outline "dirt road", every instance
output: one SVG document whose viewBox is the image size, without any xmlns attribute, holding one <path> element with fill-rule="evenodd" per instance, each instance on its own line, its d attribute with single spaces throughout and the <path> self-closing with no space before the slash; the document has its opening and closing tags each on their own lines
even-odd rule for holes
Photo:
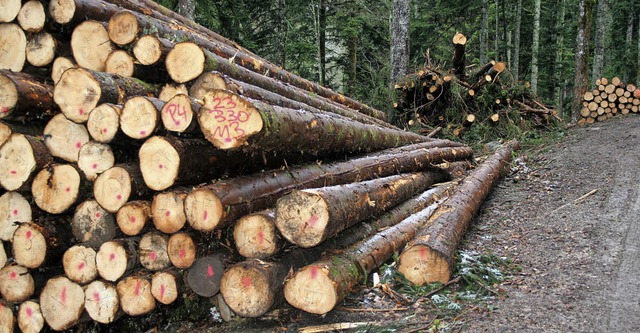
<svg viewBox="0 0 640 333">
<path fill-rule="evenodd" d="M 465 245 L 469 249 L 507 256 L 523 267 L 522 271 L 503 287 L 507 298 L 493 301 L 494 312 L 472 313 L 463 330 L 467 332 L 640 332 L 640 181 L 640 117 L 630 116 L 568 131 L 568 137 L 540 154 L 532 154 L 526 165 L 531 169 L 529 173 L 521 173 L 521 180 L 507 179 L 494 191 L 479 215 Z M 598 191 L 576 203 L 576 199 L 594 190 Z"/>
</svg>

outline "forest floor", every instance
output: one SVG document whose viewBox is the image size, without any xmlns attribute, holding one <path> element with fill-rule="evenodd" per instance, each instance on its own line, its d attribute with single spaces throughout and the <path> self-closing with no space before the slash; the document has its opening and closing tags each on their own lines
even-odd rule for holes
<svg viewBox="0 0 640 333">
<path fill-rule="evenodd" d="M 637 273 L 640 266 L 640 133 L 640 117 L 628 116 L 580 128 L 569 129 L 561 140 L 547 145 L 522 150 L 513 171 L 492 192 L 474 221 L 460 252 L 469 257 L 484 253 L 498 262 L 489 263 L 502 278 L 500 282 L 477 282 L 480 288 L 468 288 L 475 283 L 456 282 L 440 294 L 427 294 L 425 290 L 408 288 L 396 279 L 388 288 L 373 288 L 370 281 L 337 309 L 322 317 L 308 314 L 285 307 L 260 320 L 241 319 L 207 328 L 196 326 L 202 332 L 325 332 L 340 327 L 351 327 L 350 332 L 640 332 L 640 279 Z M 196 328 L 191 324 L 167 329 L 187 332 Z M 325 326 L 339 322 L 342 326 Z"/>
</svg>

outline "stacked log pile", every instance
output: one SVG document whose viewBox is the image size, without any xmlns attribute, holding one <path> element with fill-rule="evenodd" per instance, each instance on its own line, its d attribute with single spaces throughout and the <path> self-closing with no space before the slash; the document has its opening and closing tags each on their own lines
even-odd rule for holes
<svg viewBox="0 0 640 333">
<path fill-rule="evenodd" d="M 225 301 L 240 315 L 256 317 L 284 300 L 283 280 L 291 269 L 315 262 L 324 252 L 354 244 L 426 208 L 451 191 L 443 185 L 432 191 L 429 187 L 463 175 L 474 152 L 461 144 L 404 131 L 386 122 L 381 112 L 285 71 L 224 38 L 148 0 L 51 0 L 48 7 L 37 1 L 2 1 L 0 43 L 4 52 L 0 61 L 0 331 L 40 331 L 47 325 L 54 330 L 65 330 L 88 318 L 106 325 L 123 316 L 141 316 L 190 296 L 211 297 L 221 292 Z M 257 283 L 257 269 L 269 285 Z M 253 267 L 248 274 L 235 267 Z"/>
<path fill-rule="evenodd" d="M 467 39 L 463 34 L 457 33 L 453 39 L 453 57 L 450 67 L 432 65 L 428 57 L 424 67 L 402 78 L 394 85 L 396 96 L 393 106 L 396 112 L 395 124 L 420 130 L 428 133 L 437 128 L 443 128 L 446 134 L 459 137 L 475 124 L 481 124 L 500 131 L 504 127 L 514 124 L 519 125 L 523 120 L 537 127 L 544 127 L 560 120 L 555 109 L 542 103 L 540 99 L 532 94 L 526 84 L 514 81 L 504 62 L 491 61 L 468 72 L 467 68 L 474 68 L 466 63 L 465 51 Z"/>
<path fill-rule="evenodd" d="M 595 88 L 591 91 L 586 92 L 583 97 L 583 106 L 580 110 L 580 118 L 577 123 L 580 125 L 590 124 L 599 121 L 603 121 L 617 115 L 626 115 L 630 113 L 638 113 L 640 109 L 640 88 L 631 83 L 625 83 L 617 77 L 613 77 L 610 81 L 606 76 L 595 80 Z"/>
</svg>

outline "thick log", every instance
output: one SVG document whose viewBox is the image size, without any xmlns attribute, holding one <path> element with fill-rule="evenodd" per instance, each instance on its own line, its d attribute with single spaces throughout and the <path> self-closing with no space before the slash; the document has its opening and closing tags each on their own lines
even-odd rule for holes
<svg viewBox="0 0 640 333">
<path fill-rule="evenodd" d="M 112 168 L 115 163 L 115 158 L 111 146 L 95 141 L 90 141 L 83 145 L 79 152 L 78 161 L 78 167 L 83 173 L 87 180 L 94 181 L 97 179 L 100 174 Z"/>
<path fill-rule="evenodd" d="M 225 300 L 234 312 L 241 316 L 248 317 L 259 317 L 275 306 L 284 301 L 284 282 L 287 276 L 291 271 L 312 263 L 320 258 L 323 252 L 347 247 L 359 241 L 376 233 L 381 229 L 387 228 L 396 224 L 411 215 L 439 200 L 444 194 L 449 186 L 440 186 L 407 201 L 379 217 L 355 226 L 314 248 L 291 251 L 278 262 L 266 262 L 256 259 L 246 260 L 227 269 L 221 281 L 221 292 Z"/>
<path fill-rule="evenodd" d="M 145 185 L 142 178 L 142 174 L 139 168 L 136 164 L 119 164 L 107 170 L 98 176 L 93 185 L 93 193 L 96 201 L 108 212 L 115 213 L 131 198 L 138 198 L 150 193 L 149 189 Z"/>
<path fill-rule="evenodd" d="M 465 76 L 465 57 L 466 59 L 465 50 L 467 40 L 466 36 L 460 33 L 456 33 L 453 38 L 454 52 L 453 58 L 452 65 L 453 74 L 457 76 L 460 79 L 464 80 Z"/>
<path fill-rule="evenodd" d="M 117 139 L 117 134 L 120 133 L 120 115 L 122 111 L 122 106 L 108 103 L 104 103 L 99 105 L 92 110 L 91 111 L 88 117 L 86 126 L 91 137 L 95 140 L 102 143 L 109 143 Z"/>
<path fill-rule="evenodd" d="M 250 101 L 229 92 L 217 90 L 204 97 L 206 112 L 199 112 L 198 121 L 205 138 L 221 149 L 232 149 L 247 145 L 242 149 L 252 152 L 260 151 L 279 152 L 304 151 L 315 155 L 331 152 L 364 152 L 384 149 L 405 144 L 429 141 L 430 139 L 414 133 L 375 126 L 340 118 L 298 110 L 294 110 L 270 105 L 256 101 Z"/>
<path fill-rule="evenodd" d="M 118 239 L 105 242 L 100 247 L 96 255 L 96 265 L 98 273 L 102 279 L 113 282 L 118 280 L 122 277 L 127 275 L 138 265 L 138 253 L 137 249 L 138 245 L 138 240 L 134 238 L 128 238 L 124 239 Z"/>
<path fill-rule="evenodd" d="M 154 226 L 163 233 L 170 234 L 174 233 L 182 229 L 186 224 L 187 220 L 184 208 L 184 200 L 187 194 L 185 191 L 168 191 L 170 192 L 159 193 L 154 196 L 151 207 L 151 213 L 153 220 Z"/>
<path fill-rule="evenodd" d="M 3 10 L 0 13 L 0 22 L 12 22 L 17 16 L 20 10 L 21 10 L 22 2 L 21 0 L 2 0 L 2 6 Z"/>
<path fill-rule="evenodd" d="M 153 274 L 151 282 L 151 292 L 155 299 L 162 304 L 166 305 L 171 304 L 178 299 L 183 289 L 182 278 L 175 270 L 166 270 L 168 271 L 157 272 Z"/>
<path fill-rule="evenodd" d="M 0 300 L 0 332 L 13 333 L 15 328 L 15 318 L 11 306 L 3 301 L 5 300 Z"/>
<path fill-rule="evenodd" d="M 438 145 L 449 145 L 448 141 L 437 141 L 391 149 L 348 161 L 329 164 L 313 164 L 287 170 L 274 170 L 253 175 L 218 181 L 211 184 L 199 187 L 190 193 L 185 200 L 185 209 L 189 225 L 198 231 L 211 231 L 229 224 L 244 215 L 274 206 L 278 198 L 296 189 L 335 185 L 381 177 L 404 172 L 410 172 L 427 169 L 429 165 L 449 161 L 463 160 L 471 157 L 473 153 L 471 149 L 466 147 L 432 148 Z"/>
<path fill-rule="evenodd" d="M 80 149 L 89 141 L 89 135 L 85 126 L 76 123 L 68 119 L 62 114 L 58 114 L 49 121 L 44 129 L 43 137 L 44 141 L 52 156 L 61 158 L 68 162 L 78 162 L 79 153 Z"/>
<path fill-rule="evenodd" d="M 16 263 L 27 268 L 33 269 L 44 266 L 50 266 L 58 264 L 65 250 L 69 247 L 69 243 L 72 237 L 69 226 L 52 220 L 39 221 L 41 225 L 30 222 L 23 222 L 16 230 L 12 239 L 12 251 L 14 259 Z"/>
<path fill-rule="evenodd" d="M 79 242 L 96 249 L 106 242 L 114 238 L 116 233 L 116 228 L 113 215 L 100 206 L 95 200 L 87 200 L 80 204 L 76 209 L 71 223 L 72 229 L 75 239 Z"/>
<path fill-rule="evenodd" d="M 492 188 L 498 181 L 511 158 L 513 150 L 518 149 L 519 145 L 516 140 L 508 143 L 497 151 L 478 167 L 460 184 L 459 188 L 437 211 L 429 220 L 414 240 L 410 242 L 399 257 L 398 270 L 412 283 L 420 285 L 438 281 L 444 284 L 449 281 L 455 262 L 454 257 L 455 251 L 474 215 Z"/>
<path fill-rule="evenodd" d="M 71 40 L 71 48 L 75 60 L 79 66 L 90 70 L 102 72 L 105 70 L 106 60 L 114 49 L 113 45 L 111 44 L 107 30 L 102 22 L 88 20 L 81 23 L 73 29 Z"/>
<path fill-rule="evenodd" d="M 10 264 L 0 269 L 0 294 L 5 301 L 10 302 L 20 302 L 28 300 L 35 292 L 35 285 L 33 277 L 25 267 L 15 264 Z"/>
<path fill-rule="evenodd" d="M 82 123 L 87 121 L 90 111 L 100 104 L 104 103 L 123 104 L 127 96 L 152 96 L 158 93 L 160 87 L 132 78 L 123 77 L 115 74 L 94 71 L 84 68 L 71 68 L 64 72 L 60 80 L 56 85 L 54 91 L 54 99 L 65 116 L 72 121 Z"/>
<path fill-rule="evenodd" d="M 43 330 L 45 323 L 44 318 L 40 309 L 39 303 L 30 300 L 20 304 L 18 311 L 17 318 L 18 326 L 22 332 L 26 333 L 39 332 Z"/>
<path fill-rule="evenodd" d="M 266 210 L 248 215 L 242 217 L 235 222 L 233 233 L 234 241 L 237 250 L 240 255 L 246 258 L 264 259 L 273 255 L 285 245 L 284 241 L 281 236 L 276 227 L 275 210 Z"/>
<path fill-rule="evenodd" d="M 16 192 L 5 192 L 0 198 L 0 239 L 4 241 L 11 241 L 14 233 L 18 227 L 20 222 L 28 221 L 32 221 L 32 208 L 28 200 L 20 194 Z"/>
<path fill-rule="evenodd" d="M 41 139 L 23 134 L 16 133 L 11 135 L 5 143 L 0 148 L 0 160 L 2 160 L 0 167 L 0 185 L 9 191 L 29 189 L 30 183 L 35 175 L 35 173 L 53 162 L 53 158 L 50 154 L 46 146 Z"/>
<path fill-rule="evenodd" d="M 36 67 L 42 67 L 50 65 L 54 60 L 56 56 L 56 50 L 58 43 L 51 34 L 45 31 L 29 36 L 26 47 L 26 59 L 29 64 Z"/>
<path fill-rule="evenodd" d="M 71 165 L 65 164 L 52 164 L 39 172 L 33 180 L 31 191 L 36 205 L 41 209 L 52 214 L 59 214 L 65 212 L 77 202 L 83 194 L 81 194 L 82 179 L 77 169 Z"/>
<path fill-rule="evenodd" d="M 95 321 L 99 323 L 106 324 L 113 323 L 120 313 L 119 300 L 116 288 L 113 284 L 99 280 L 91 282 L 84 290 L 85 298 L 85 309 L 89 316 Z"/>
<path fill-rule="evenodd" d="M 153 231 L 144 234 L 141 238 L 138 247 L 139 260 L 142 266 L 148 270 L 153 271 L 158 271 L 163 270 L 171 266 L 171 262 L 168 255 L 168 242 L 169 236 L 163 234 L 159 232 Z"/>
<path fill-rule="evenodd" d="M 187 282 L 192 291 L 198 295 L 204 297 L 212 297 L 217 294 L 220 289 L 220 283 L 225 267 L 223 255 L 210 255 L 197 259 L 189 269 L 187 275 Z"/>
<path fill-rule="evenodd" d="M 439 172 L 403 174 L 356 183 L 295 191 L 277 200 L 276 209 L 276 226 L 281 233 L 288 241 L 305 248 L 315 246 L 345 229 L 365 219 L 378 215 L 423 191 L 431 185 L 448 180 L 448 174 L 443 170 Z"/>
<path fill-rule="evenodd" d="M 84 310 L 84 292 L 82 287 L 65 277 L 57 277 L 48 280 L 40 295 L 40 304 L 43 317 L 49 326 L 55 330 L 61 331 L 72 327 L 78 323 Z"/>
<path fill-rule="evenodd" d="M 129 137 L 135 139 L 146 139 L 155 133 L 160 127 L 160 113 L 165 103 L 155 97 L 135 96 L 127 100 L 123 106 L 120 116 L 120 126 L 122 131 Z"/>
<path fill-rule="evenodd" d="M 73 60 L 67 57 L 61 56 L 54 59 L 52 66 L 51 73 L 51 77 L 54 84 L 57 84 L 61 77 L 64 72 L 68 69 L 78 67 Z"/>
<path fill-rule="evenodd" d="M 47 119 L 58 113 L 58 108 L 55 104 L 53 98 L 54 88 L 41 79 L 26 73 L 14 72 L 7 70 L 0 70 L 0 85 L 2 88 L 0 91 L 0 119 L 27 121 L 38 119 Z M 0 37 L 2 35 L 0 30 Z"/>
<path fill-rule="evenodd" d="M 72 245 L 69 249 L 68 248 L 65 252 L 62 259 L 62 265 L 66 276 L 74 282 L 84 285 L 96 279 L 98 275 L 98 272 L 96 264 L 96 252 L 93 248 L 83 245 Z"/>
<path fill-rule="evenodd" d="M 155 309 L 156 305 L 155 299 L 151 292 L 151 282 L 141 274 L 136 276 L 130 276 L 117 283 L 117 293 L 120 300 L 120 306 L 125 313 L 131 316 L 137 316 L 149 313 Z"/>
<path fill-rule="evenodd" d="M 197 251 L 196 243 L 192 234 L 185 232 L 178 232 L 170 236 L 167 246 L 167 252 L 170 260 L 173 266 L 180 269 L 186 269 L 192 266 L 192 265 L 196 259 Z"/>
<path fill-rule="evenodd" d="M 0 69 L 7 69 L 15 72 L 19 72 L 23 70 L 26 60 L 26 48 L 27 40 L 24 32 L 19 25 L 11 23 L 0 23 L 0 45 L 11 47 L 3 47 L 3 51 L 0 55 Z"/>
<path fill-rule="evenodd" d="M 151 205 L 150 201 L 140 200 L 130 201 L 124 204 L 118 211 L 116 217 L 117 224 L 120 230 L 127 236 L 136 236 L 143 232 L 148 222 L 151 218 Z"/>
</svg>

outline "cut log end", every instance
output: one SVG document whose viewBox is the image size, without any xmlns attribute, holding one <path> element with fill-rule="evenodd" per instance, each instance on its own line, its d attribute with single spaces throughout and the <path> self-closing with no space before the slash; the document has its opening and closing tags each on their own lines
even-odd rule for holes
<svg viewBox="0 0 640 333">
<path fill-rule="evenodd" d="M 103 143 L 108 143 L 112 141 L 118 132 L 120 127 L 120 115 L 122 110 L 121 106 L 105 103 L 98 106 L 91 111 L 87 120 L 87 129 L 92 138 L 97 141 Z"/>
<path fill-rule="evenodd" d="M 275 300 L 275 296 L 270 285 L 274 282 L 269 280 L 261 271 L 250 265 L 244 265 L 240 263 L 228 269 L 222 277 L 220 284 L 220 291 L 227 305 L 237 314 L 243 317 L 257 317 L 267 312 L 271 307 Z"/>
<path fill-rule="evenodd" d="M 458 33 L 455 34 L 453 38 L 453 44 L 460 45 L 466 45 L 467 39 L 467 37 L 463 34 L 458 32 Z"/>
<path fill-rule="evenodd" d="M 176 275 L 169 272 L 157 272 L 152 276 L 151 285 L 151 292 L 155 299 L 159 302 L 166 305 L 173 303 L 178 298 L 179 294 L 179 283 L 178 278 Z"/>
<path fill-rule="evenodd" d="M 94 141 L 90 141 L 82 146 L 79 153 L 78 162 L 78 166 L 88 180 L 94 181 L 102 173 L 112 168 L 115 162 L 115 158 L 110 145 L 108 145 Z"/>
<path fill-rule="evenodd" d="M 39 226 L 33 223 L 27 222 L 21 224 L 15 231 L 12 242 L 12 252 L 16 263 L 25 267 L 33 269 L 41 266 L 46 258 L 48 248 L 47 247 L 47 241 Z"/>
<path fill-rule="evenodd" d="M 9 69 L 15 72 L 19 72 L 23 70 L 26 60 L 26 50 L 27 40 L 24 31 L 16 24 L 8 23 L 6 24 L 0 24 L 0 45 L 6 45 L 11 47 L 3 47 L 3 52 L 0 53 L 0 69 Z M 4 12 L 4 9 L 0 12 Z"/>
<path fill-rule="evenodd" d="M 22 0 L 2 0 L 0 3 L 3 9 L 0 13 L 0 22 L 10 22 L 14 20 L 17 16 L 21 9 L 22 5 Z"/>
<path fill-rule="evenodd" d="M 140 234 L 151 217 L 151 203 L 147 201 L 129 201 L 119 209 L 116 216 L 117 223 L 121 231 L 126 235 L 131 236 L 135 236 Z"/>
<path fill-rule="evenodd" d="M 17 316 L 18 326 L 22 332 L 40 332 L 44 329 L 45 322 L 44 318 L 40 309 L 40 305 L 36 302 L 32 301 L 27 301 L 22 303 L 19 307 Z"/>
<path fill-rule="evenodd" d="M 241 256 L 248 258 L 252 258 L 263 259 L 272 255 L 278 250 L 278 246 L 280 242 L 278 233 L 275 224 L 275 215 L 272 213 L 257 213 L 245 216 L 237 220 L 235 224 L 233 234 L 236 248 Z"/>
<path fill-rule="evenodd" d="M 42 31 L 42 32 L 30 36 L 26 46 L 26 59 L 28 63 L 36 67 L 43 67 L 52 63 L 55 59 L 57 42 L 49 32 Z"/>
<path fill-rule="evenodd" d="M 198 231 L 205 232 L 213 231 L 219 224 L 224 214 L 224 209 L 220 200 L 217 195 L 210 191 L 205 189 L 196 189 L 188 194 L 185 200 L 185 212 L 187 217 L 187 221 L 192 228 Z"/>
<path fill-rule="evenodd" d="M 91 70 L 104 72 L 107 57 L 112 53 L 113 49 L 107 30 L 101 22 L 88 20 L 81 23 L 74 29 L 71 39 L 71 46 L 74 57 L 78 65 Z"/>
<path fill-rule="evenodd" d="M 285 297 L 288 303 L 297 308 L 310 313 L 322 315 L 332 310 L 336 305 L 339 300 L 335 284 L 329 277 L 330 273 L 327 268 L 320 266 L 312 265 L 304 268 L 296 273 L 285 285 L 284 291 Z"/>
<path fill-rule="evenodd" d="M 289 241 L 302 247 L 311 247 L 317 245 L 322 241 L 329 218 L 329 209 L 327 204 L 321 196 L 311 190 L 303 190 L 301 191 L 295 191 L 290 194 L 279 199 L 277 202 L 276 226 L 283 236 Z"/>
<path fill-rule="evenodd" d="M 132 193 L 132 178 L 128 171 L 122 167 L 116 166 L 107 170 L 98 176 L 94 183 L 93 189 L 93 193 L 96 201 L 108 212 L 115 213 L 128 201 Z"/>
<path fill-rule="evenodd" d="M 151 210 L 154 224 L 157 229 L 166 234 L 171 234 L 176 232 L 183 228 L 186 223 L 186 217 L 184 207 L 184 202 L 185 194 L 169 191 L 171 192 L 160 193 L 154 196 L 152 203 Z"/>
<path fill-rule="evenodd" d="M 30 203 L 20 194 L 16 192 L 8 192 L 0 196 L 0 239 L 4 241 L 11 241 L 14 233 L 18 227 L 20 222 L 28 221 L 32 221 L 32 211 Z"/>
<path fill-rule="evenodd" d="M 40 296 L 40 303 L 42 314 L 45 320 L 50 327 L 57 331 L 65 330 L 77 324 L 80 319 L 84 309 L 84 292 L 82 287 L 65 277 L 56 277 L 48 280 Z"/>
<path fill-rule="evenodd" d="M 129 55 L 126 51 L 122 50 L 115 50 L 108 56 L 105 62 L 105 72 L 116 74 L 125 77 L 132 77 L 134 74 L 134 62 L 133 57 Z"/>
<path fill-rule="evenodd" d="M 76 67 L 75 62 L 69 58 L 65 57 L 57 57 L 53 62 L 51 72 L 51 77 L 54 83 L 57 84 L 62 76 L 63 73 L 68 69 Z"/>
<path fill-rule="evenodd" d="M 0 270 L 0 294 L 5 301 L 10 302 L 21 302 L 30 298 L 35 293 L 35 287 L 34 280 L 26 267 L 15 264 L 10 264 L 1 269 Z"/>
<path fill-rule="evenodd" d="M 174 267 L 181 269 L 186 269 L 192 266 L 196 258 L 197 250 L 195 243 L 192 237 L 187 233 L 182 232 L 171 235 L 168 241 L 167 249 L 169 258 Z"/>
<path fill-rule="evenodd" d="M 54 100 L 59 106 L 64 115 L 70 120 L 79 123 L 83 123 L 87 121 L 90 113 L 97 105 L 102 93 L 100 84 L 89 72 L 81 68 L 72 68 L 65 71 L 56 85 L 54 91 Z"/>
<path fill-rule="evenodd" d="M 0 147 L 7 141 L 13 132 L 13 131 L 10 126 L 0 121 Z M 1 83 L 0 83 L 1 86 L 3 84 Z"/>
<path fill-rule="evenodd" d="M 4 303 L 4 301 L 0 301 L 0 332 L 5 332 L 10 333 L 14 332 L 15 322 L 15 318 L 12 310 L 9 305 Z"/>
<path fill-rule="evenodd" d="M 226 91 L 218 90 L 214 90 L 205 96 L 205 106 L 198 116 L 200 127 L 206 139 L 219 149 L 230 149 L 240 147 L 253 135 L 260 132 L 263 128 L 263 121 L 259 112 L 247 101 L 235 94 Z"/>
<path fill-rule="evenodd" d="M 197 260 L 188 271 L 187 280 L 190 288 L 198 295 L 204 297 L 211 297 L 218 293 L 220 286 L 220 282 L 222 278 L 224 269 L 224 265 L 220 256 L 212 255 L 214 256 L 209 256 L 203 257 Z"/>
<path fill-rule="evenodd" d="M 161 115 L 162 123 L 167 130 L 177 132 L 184 132 L 190 125 L 192 123 L 194 111 L 193 112 L 190 98 L 184 94 L 177 94 L 168 101 L 167 102 L 162 109 Z"/>
<path fill-rule="evenodd" d="M 119 297 L 122 310 L 127 314 L 131 316 L 137 316 L 146 314 L 154 310 L 156 306 L 155 298 L 153 296 L 151 292 L 151 283 L 149 280 L 142 277 L 131 276 L 124 279 L 117 284 L 117 292 Z"/>
<path fill-rule="evenodd" d="M 165 65 L 168 73 L 175 82 L 182 83 L 192 80 L 196 78 L 203 73 L 204 69 L 205 55 L 201 48 L 196 44 L 189 42 L 183 42 L 175 45 L 173 49 L 169 52 L 165 61 Z"/>
<path fill-rule="evenodd" d="M 70 280 L 80 284 L 85 284 L 95 280 L 98 275 L 98 272 L 96 264 L 96 252 L 93 248 L 82 245 L 74 245 L 64 252 L 62 262 L 65 274 Z"/>
<path fill-rule="evenodd" d="M 435 282 L 445 283 L 449 281 L 451 272 L 448 262 L 442 255 L 428 247 L 418 244 L 404 251 L 399 259 L 398 270 L 406 279 L 417 285 L 423 285 Z"/>
<path fill-rule="evenodd" d="M 2 160 L 2 164 L 0 164 L 0 186 L 10 191 L 19 189 L 25 184 L 36 169 L 44 167 L 45 165 L 38 166 L 32 145 L 25 135 L 14 133 L 8 139 L 4 145 L 0 146 L 0 160 Z M 41 152 L 46 154 L 46 148 Z"/>
<path fill-rule="evenodd" d="M 0 267 L 4 267 L 6 265 L 7 261 L 7 256 L 4 245 L 2 241 L 0 241 Z"/>
<path fill-rule="evenodd" d="M 116 288 L 114 285 L 101 281 L 94 281 L 85 288 L 85 308 L 90 317 L 95 321 L 104 324 L 112 323 L 117 317 L 119 308 L 119 300 Z"/>
<path fill-rule="evenodd" d="M 133 13 L 126 11 L 121 11 L 110 18 L 108 25 L 108 35 L 111 41 L 119 45 L 126 45 L 132 43 L 137 37 L 140 29 L 137 18 Z"/>
<path fill-rule="evenodd" d="M 0 119 L 7 117 L 16 106 L 17 106 L 19 98 L 18 91 L 14 82 L 10 78 L 3 74 L 0 74 L 0 85 L 3 89 L 0 89 Z M 1 30 L 2 25 L 0 25 L 0 34 Z M 0 62 L 0 68 L 3 66 Z M 3 37 L 0 35 L 0 39 Z M 7 45 L 13 45 L 12 43 Z"/>
<path fill-rule="evenodd" d="M 49 121 L 44 129 L 44 141 L 52 156 L 59 157 L 66 161 L 74 163 L 78 161 L 79 152 L 83 145 L 89 141 L 89 135 L 85 126 L 73 122 L 68 119 L 62 114 L 58 114 Z"/>
<path fill-rule="evenodd" d="M 190 95 L 189 91 L 184 84 L 177 84 L 167 83 L 169 84 L 164 85 L 161 90 L 158 96 L 159 99 L 163 101 L 168 102 L 170 99 L 179 94 Z"/>
<path fill-rule="evenodd" d="M 96 249 L 100 247 L 105 242 L 114 238 L 116 231 L 115 223 L 113 215 L 108 212 L 103 208 L 94 200 L 87 200 L 79 205 L 76 209 L 71 224 L 73 234 L 77 241 Z"/>
<path fill-rule="evenodd" d="M 151 35 L 146 35 L 139 38 L 136 42 L 133 48 L 133 53 L 136 59 L 143 65 L 151 65 L 155 64 L 160 61 L 163 55 L 162 46 L 157 36 Z"/>
<path fill-rule="evenodd" d="M 170 267 L 171 263 L 168 254 L 168 236 L 158 232 L 149 232 L 141 237 L 139 245 L 139 260 L 142 266 L 147 269 L 153 271 L 159 271 Z"/>
<path fill-rule="evenodd" d="M 81 180 L 80 176 L 77 170 L 70 165 L 66 165 L 58 164 L 45 168 L 37 174 L 32 184 L 32 192 L 35 203 L 41 209 L 52 214 L 59 214 L 64 212 L 70 208 L 77 200 L 79 196 Z"/>
<path fill-rule="evenodd" d="M 120 125 L 123 132 L 132 139 L 145 139 L 152 135 L 156 130 L 159 120 L 159 113 L 162 107 L 152 99 L 140 96 L 129 98 L 124 105 L 120 117 Z"/>
<path fill-rule="evenodd" d="M 49 3 L 49 7 L 48 9 L 49 15 L 56 23 L 61 24 L 65 24 L 69 23 L 73 19 L 76 9 L 75 0 L 51 0 Z"/>
<path fill-rule="evenodd" d="M 135 253 L 131 248 L 127 247 L 127 243 L 116 241 L 107 241 L 101 245 L 99 250 L 96 255 L 96 265 L 98 273 L 104 280 L 113 282 L 116 281 L 126 273 L 135 263 L 136 258 Z"/>
</svg>

